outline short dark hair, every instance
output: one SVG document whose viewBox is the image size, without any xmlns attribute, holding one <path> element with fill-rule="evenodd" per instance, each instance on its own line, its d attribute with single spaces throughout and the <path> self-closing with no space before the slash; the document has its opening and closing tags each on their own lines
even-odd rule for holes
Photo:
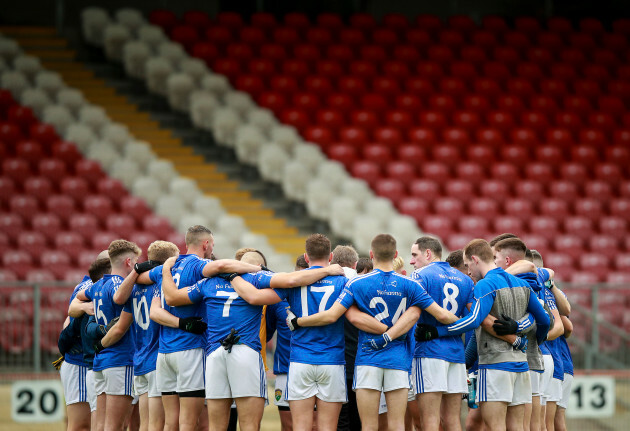
<svg viewBox="0 0 630 431">
<path fill-rule="evenodd" d="M 111 274 L 111 262 L 109 258 L 102 258 L 94 261 L 90 266 L 88 272 L 90 278 L 93 283 L 95 283 L 99 280 L 106 274 Z"/>
<path fill-rule="evenodd" d="M 462 266 L 464 262 L 463 261 L 463 250 L 459 249 L 451 252 L 446 259 L 446 261 L 450 266 L 454 268 L 458 268 Z"/>
<path fill-rule="evenodd" d="M 536 266 L 542 267 L 544 266 L 543 262 L 543 258 L 541 254 L 537 250 L 533 249 L 531 250 L 532 256 L 532 260 Z M 537 263 L 536 265 L 536 260 L 539 260 L 539 266 Z"/>
<path fill-rule="evenodd" d="M 531 262 L 533 262 L 534 258 L 533 257 L 532 251 L 529 249 L 527 249 L 525 253 L 525 259 Z"/>
<path fill-rule="evenodd" d="M 370 258 L 364 257 L 360 257 L 357 263 L 357 265 L 356 269 L 357 273 L 369 272 L 372 271 L 373 267 L 373 263 Z"/>
<path fill-rule="evenodd" d="M 374 259 L 380 262 L 390 261 L 393 260 L 396 255 L 396 242 L 395 238 L 391 235 L 387 234 L 379 234 L 372 239 L 371 245 L 371 249 L 374 255 Z"/>
<path fill-rule="evenodd" d="M 496 252 L 504 250 L 510 250 L 516 252 L 522 258 L 524 258 L 526 254 L 527 248 L 524 242 L 518 238 L 508 238 L 500 241 L 496 243 L 494 247 Z"/>
<path fill-rule="evenodd" d="M 200 240 L 206 236 L 211 236 L 212 234 L 211 230 L 204 226 L 200 225 L 193 225 L 187 229 L 185 237 L 185 242 L 186 246 L 194 245 L 198 244 Z"/>
<path fill-rule="evenodd" d="M 486 240 L 482 239 L 474 239 L 468 243 L 464 249 L 464 255 L 467 259 L 471 259 L 473 255 L 478 257 L 482 261 L 486 263 L 492 262 L 494 258 L 491 246 Z"/>
<path fill-rule="evenodd" d="M 119 264 L 122 262 L 122 258 L 131 254 L 133 254 L 137 257 L 141 255 L 142 251 L 137 244 L 123 239 L 118 239 L 111 242 L 108 248 L 108 252 L 110 260 L 114 266 Z"/>
<path fill-rule="evenodd" d="M 331 249 L 331 242 L 326 236 L 322 234 L 317 233 L 311 235 L 306 239 L 305 246 L 305 250 L 309 260 L 318 260 L 330 257 Z"/>
<path fill-rule="evenodd" d="M 518 238 L 518 236 L 514 234 L 510 233 L 503 233 L 499 235 L 498 235 L 489 242 L 490 246 L 493 247 L 500 241 L 505 239 L 512 238 Z"/>
<path fill-rule="evenodd" d="M 442 246 L 439 240 L 433 237 L 428 236 L 424 236 L 417 239 L 415 243 L 418 247 L 419 250 L 427 250 L 427 249 L 431 250 L 434 255 L 441 259 L 442 253 Z"/>
<path fill-rule="evenodd" d="M 296 260 L 295 267 L 296 270 L 303 269 L 307 269 L 309 266 L 305 259 L 304 255 L 299 255 Z"/>
</svg>

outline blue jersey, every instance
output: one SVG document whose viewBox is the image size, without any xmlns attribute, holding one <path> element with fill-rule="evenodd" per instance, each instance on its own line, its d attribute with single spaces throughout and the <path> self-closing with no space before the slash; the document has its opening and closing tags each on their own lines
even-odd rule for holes
<svg viewBox="0 0 630 431">
<path fill-rule="evenodd" d="M 87 298 L 93 301 L 96 321 L 98 324 L 107 326 L 110 321 L 116 317 L 119 317 L 123 310 L 132 314 L 132 311 L 128 305 L 123 306 L 115 303 L 113 297 L 115 293 L 124 280 L 121 276 L 117 275 L 105 274 L 101 279 L 84 291 Z M 127 331 L 118 342 L 106 348 L 96 355 L 93 362 L 93 367 L 94 371 L 101 371 L 104 369 L 123 366 L 132 366 L 135 347 L 133 331 Z"/>
<path fill-rule="evenodd" d="M 537 340 L 542 340 L 548 331 L 550 319 L 534 293 L 526 282 L 507 273 L 502 268 L 496 268 L 487 272 L 484 278 L 475 284 L 473 306 L 469 315 L 450 325 L 437 327 L 439 336 L 450 335 L 458 335 L 480 326 L 483 320 L 487 317 L 493 306 L 498 291 L 505 288 L 528 287 L 530 294 L 526 310 L 533 315 L 537 323 Z M 478 369 L 497 369 L 506 371 L 519 372 L 529 371 L 527 361 L 521 362 L 502 362 L 491 364 L 480 364 Z"/>
<path fill-rule="evenodd" d="M 574 373 L 573 362 L 571 353 L 568 344 L 564 335 L 561 335 L 558 339 L 558 348 L 562 362 L 563 366 L 563 373 L 573 375 Z"/>
<path fill-rule="evenodd" d="M 416 306 L 425 309 L 435 302 L 418 282 L 392 271 L 384 272 L 379 268 L 350 280 L 337 300 L 346 309 L 355 303 L 359 310 L 370 315 L 390 328 L 409 307 Z M 362 349 L 358 349 L 355 365 L 368 365 L 388 369 L 395 369 L 410 371 L 413 349 L 410 341 L 413 336 L 407 336 L 404 341 L 394 340 L 381 350 L 367 352 Z M 359 346 L 376 335 L 359 330 Z"/>
<path fill-rule="evenodd" d="M 260 329 L 262 316 L 262 305 L 251 305 L 239 296 L 232 286 L 230 282 L 218 277 L 205 279 L 188 288 L 188 295 L 191 301 L 195 303 L 205 302 L 208 328 L 206 332 L 207 340 L 206 355 L 221 347 L 221 341 L 230 334 L 231 329 L 235 329 L 240 337 L 239 344 L 245 344 L 257 352 L 261 351 Z M 244 274 L 242 278 L 260 288 L 268 288 L 271 277 L 270 273 L 266 274 Z"/>
<path fill-rule="evenodd" d="M 154 297 L 154 291 L 158 288 L 155 284 L 149 285 L 136 284 L 128 301 L 133 311 L 134 320 L 133 327 L 135 338 L 134 373 L 137 376 L 144 375 L 156 369 L 156 364 L 159 342 L 160 325 L 150 319 L 149 315 L 152 298 Z"/>
<path fill-rule="evenodd" d="M 278 303 L 267 306 L 266 316 L 267 338 L 268 342 L 276 331 L 277 333 L 276 342 L 276 346 L 274 354 L 274 360 L 273 371 L 275 375 L 288 373 L 290 358 L 291 332 L 286 323 L 287 312 L 286 308 L 290 306 L 285 300 Z"/>
<path fill-rule="evenodd" d="M 345 361 L 344 348 L 345 344 L 344 337 L 344 317 L 331 324 L 317 327 L 302 327 L 292 332 L 290 360 L 294 362 L 316 365 L 343 365 Z M 347 281 L 344 276 L 328 276 L 310 285 L 288 289 L 277 289 L 276 293 L 283 299 L 287 301 L 293 313 L 299 317 L 303 317 L 327 310 L 332 306 L 342 291 Z M 321 268 L 317 265 L 306 270 Z"/>
<path fill-rule="evenodd" d="M 82 347 L 81 343 L 77 343 L 71 350 L 76 353 L 66 353 L 64 356 L 64 360 L 68 363 L 75 365 L 84 366 L 88 365 L 84 358 Z M 87 289 L 93 284 L 89 276 L 85 276 L 82 280 L 74 289 L 70 299 L 69 303 L 72 302 L 78 293 Z M 74 318 L 70 317 L 70 323 L 74 322 Z"/>
<path fill-rule="evenodd" d="M 159 353 L 170 353 L 205 347 L 205 339 L 203 334 L 199 335 L 184 331 L 178 328 L 172 328 L 165 326 L 160 327 Z M 201 258 L 196 255 L 179 255 L 175 264 L 171 270 L 175 283 L 178 288 L 186 288 L 193 285 L 203 278 L 203 269 L 209 261 Z M 174 307 L 167 305 L 161 292 L 162 272 L 162 265 L 150 270 L 149 275 L 151 281 L 161 288 L 156 293 L 156 297 L 160 297 L 162 307 L 171 314 L 179 318 L 184 318 L 197 316 L 204 317 L 203 311 L 197 304 Z"/>
<path fill-rule="evenodd" d="M 434 262 L 417 270 L 412 274 L 412 278 L 419 281 L 436 303 L 459 317 L 463 317 L 467 311 L 466 305 L 472 303 L 474 285 L 471 279 L 452 267 L 447 262 Z M 445 336 L 428 342 L 416 343 L 414 357 L 436 358 L 455 363 L 465 363 L 464 344 L 460 336 Z M 445 326 L 428 313 L 422 313 L 418 322 L 437 326 Z"/>
<path fill-rule="evenodd" d="M 543 354 L 551 354 L 554 364 L 554 369 L 553 378 L 560 380 L 564 380 L 564 371 L 563 362 L 560 349 L 559 340 L 562 336 L 561 336 L 553 340 L 548 340 L 544 342 L 544 344 L 548 350 L 548 352 Z M 553 310 L 557 309 L 555 298 L 551 292 L 546 287 L 541 290 L 545 292 L 546 303 L 552 311 Z"/>
</svg>

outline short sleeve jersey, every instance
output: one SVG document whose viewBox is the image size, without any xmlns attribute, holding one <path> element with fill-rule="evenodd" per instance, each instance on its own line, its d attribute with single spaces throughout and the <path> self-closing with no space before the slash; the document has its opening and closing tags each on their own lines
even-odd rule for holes
<svg viewBox="0 0 630 431">
<path fill-rule="evenodd" d="M 133 327 L 135 335 L 134 374 L 138 376 L 144 375 L 156 369 L 156 364 L 159 342 L 160 325 L 150 319 L 149 313 L 152 299 L 156 288 L 156 284 L 148 285 L 136 284 L 128 301 L 133 311 L 134 320 Z"/>
<path fill-rule="evenodd" d="M 120 316 L 123 310 L 127 312 L 132 313 L 131 307 L 127 305 L 119 305 L 114 302 L 113 297 L 123 280 L 122 276 L 107 274 L 97 282 L 84 291 L 87 298 L 93 301 L 96 320 L 98 324 L 106 326 L 112 319 Z M 124 366 L 132 366 L 135 347 L 133 331 L 127 331 L 119 341 L 111 346 L 107 347 L 95 356 L 93 364 L 94 371 L 101 371 L 108 368 Z"/>
<path fill-rule="evenodd" d="M 415 271 L 412 275 L 413 279 L 418 280 L 437 304 L 461 318 L 465 315 L 467 304 L 472 303 L 474 285 L 471 279 L 452 267 L 447 262 L 433 262 L 428 265 Z M 428 342 L 416 343 L 414 357 L 422 357 L 439 359 L 454 363 L 465 363 L 464 344 L 460 336 L 445 336 Z M 428 313 L 422 313 L 418 322 L 437 326 L 445 326 Z"/>
<path fill-rule="evenodd" d="M 209 354 L 221 346 L 221 341 L 230 334 L 231 329 L 235 329 L 240 337 L 239 343 L 247 345 L 257 352 L 261 352 L 260 329 L 263 305 L 251 305 L 241 298 L 228 281 L 218 277 L 204 279 L 192 286 L 188 287 L 188 296 L 193 303 L 205 303 L 205 312 L 208 324 L 206 349 L 206 353 Z M 270 283 L 271 275 L 253 274 L 244 274 L 243 278 L 258 288 L 268 288 Z"/>
<path fill-rule="evenodd" d="M 160 331 L 159 353 L 170 353 L 205 347 L 205 338 L 203 334 L 199 335 L 184 331 L 178 328 L 172 328 L 165 326 L 161 326 Z M 203 269 L 209 260 L 203 259 L 195 255 L 179 255 L 171 271 L 175 283 L 178 288 L 186 288 L 193 285 L 203 278 Z M 161 298 L 161 304 L 164 309 L 176 317 L 180 318 L 195 317 L 193 316 L 203 317 L 203 312 L 197 304 L 174 307 L 167 305 L 161 292 L 162 272 L 162 265 L 150 270 L 149 275 L 151 281 L 159 287 L 159 292 L 155 295 Z"/>
<path fill-rule="evenodd" d="M 275 375 L 288 373 L 290 357 L 291 336 L 291 332 L 286 323 L 287 309 L 289 305 L 286 301 L 282 301 L 276 304 L 267 306 L 267 317 L 266 321 L 267 329 L 267 338 L 269 339 L 275 331 L 277 333 L 276 342 L 276 346 L 274 354 L 274 360 L 273 371 Z"/>
<path fill-rule="evenodd" d="M 331 324 L 315 327 L 301 327 L 292 332 L 291 344 L 290 361 L 307 364 L 318 365 L 341 365 L 345 364 L 344 345 L 344 317 Z M 291 310 L 297 317 L 305 317 L 329 309 L 341 293 L 347 280 L 344 276 L 328 276 L 310 285 L 288 289 L 276 289 L 276 293 L 289 304 Z M 318 265 L 304 270 L 320 268 Z"/>
<path fill-rule="evenodd" d="M 66 353 L 64 356 L 64 360 L 68 363 L 81 366 L 86 366 L 87 364 L 84 358 L 83 352 L 82 351 L 78 353 Z M 69 301 L 69 303 L 72 302 L 78 293 L 87 289 L 93 284 L 90 278 L 86 275 L 78 285 L 74 289 Z M 82 350 L 82 346 L 78 345 L 77 350 Z M 71 323 L 75 318 L 70 317 Z"/>
<path fill-rule="evenodd" d="M 347 284 L 337 301 L 347 309 L 355 303 L 359 310 L 370 315 L 389 327 L 394 325 L 399 318 L 409 307 L 415 306 L 425 309 L 435 302 L 419 283 L 393 271 L 384 271 L 376 269 L 367 274 L 356 277 Z M 355 366 L 368 365 L 388 369 L 394 369 L 410 371 L 413 352 L 411 341 L 412 336 L 408 335 L 403 341 L 394 340 L 381 350 L 375 351 L 366 351 L 358 348 Z M 375 336 L 359 330 L 359 346 Z"/>
</svg>

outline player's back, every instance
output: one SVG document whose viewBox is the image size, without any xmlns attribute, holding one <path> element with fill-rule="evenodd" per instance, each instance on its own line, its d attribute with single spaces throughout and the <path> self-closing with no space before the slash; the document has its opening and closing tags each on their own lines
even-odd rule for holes
<svg viewBox="0 0 630 431">
<path fill-rule="evenodd" d="M 478 282 L 475 288 L 475 295 L 478 299 L 483 296 L 490 295 L 494 296 L 494 301 L 489 314 L 500 319 L 504 314 L 515 320 L 519 320 L 526 314 L 531 291 L 528 283 L 506 272 L 499 267 L 488 272 L 484 278 Z M 527 358 L 524 352 L 514 349 L 512 345 L 487 333 L 479 327 L 476 331 L 479 355 L 480 368 L 487 364 L 512 363 L 506 367 L 513 371 L 527 371 Z"/>
<path fill-rule="evenodd" d="M 132 294 L 129 300 L 133 311 L 134 321 L 133 326 L 136 350 L 134 356 L 134 371 L 135 375 L 143 375 L 155 369 L 159 342 L 159 331 L 160 325 L 150 319 L 150 308 L 152 299 L 156 288 L 156 284 L 146 285 L 136 284 L 133 289 Z"/>
<path fill-rule="evenodd" d="M 114 302 L 113 296 L 124 279 L 120 275 L 105 274 L 101 279 L 90 287 L 87 291 L 95 304 L 95 317 L 98 324 L 107 326 L 114 318 L 119 317 L 121 313 L 126 306 L 119 305 Z M 96 372 L 106 368 L 133 365 L 133 356 L 135 348 L 133 335 L 132 331 L 127 331 L 119 341 L 111 346 L 107 347 L 95 356 L 93 367 Z M 126 311 L 131 312 L 128 308 Z"/>
<path fill-rule="evenodd" d="M 345 344 L 344 337 L 344 317 L 329 325 L 314 327 L 300 327 L 292 333 L 290 361 L 316 365 L 329 364 L 345 364 L 344 348 Z M 328 309 L 333 305 L 348 280 L 343 276 L 328 276 L 310 285 L 288 289 L 277 289 L 276 291 L 281 298 L 287 300 L 293 313 L 299 317 L 305 317 Z M 319 267 L 312 267 L 304 270 L 314 269 Z"/>
<path fill-rule="evenodd" d="M 230 282 L 218 277 L 213 277 L 199 282 L 189 288 L 189 295 L 200 295 L 203 299 L 208 324 L 206 353 L 209 354 L 221 346 L 221 341 L 229 335 L 232 329 L 235 329 L 240 337 L 239 343 L 247 345 L 257 352 L 261 352 L 260 329 L 263 305 L 250 305 L 235 291 Z"/>
<path fill-rule="evenodd" d="M 421 268 L 413 273 L 413 278 L 418 280 L 437 304 L 459 317 L 464 317 L 467 304 L 472 303 L 474 286 L 471 279 L 452 267 L 446 262 L 437 261 Z M 438 338 L 429 342 L 416 343 L 414 356 L 441 359 L 449 362 L 460 363 L 465 363 L 464 350 L 464 345 L 460 336 L 447 336 Z M 429 313 L 423 311 L 418 322 L 437 326 L 445 326 Z"/>
<path fill-rule="evenodd" d="M 160 334 L 159 353 L 169 353 L 205 347 L 205 339 L 203 335 L 199 335 L 166 326 L 160 326 Z M 179 255 L 171 271 L 175 283 L 178 288 L 186 288 L 193 285 L 203 278 L 202 269 L 208 261 L 190 253 L 190 255 Z M 149 275 L 151 280 L 160 287 L 156 293 L 161 299 L 162 308 L 178 318 L 184 318 L 198 316 L 203 318 L 203 311 L 198 304 L 187 305 L 174 307 L 166 304 L 164 296 L 161 292 L 162 274 L 162 264 L 150 271 Z"/>
<path fill-rule="evenodd" d="M 64 355 L 64 360 L 70 364 L 79 365 L 86 365 L 83 354 L 82 349 L 82 342 L 78 342 L 74 345 L 72 350 L 79 353 L 71 353 L 69 352 Z M 82 280 L 73 290 L 73 292 L 70 298 L 69 303 L 74 299 L 79 292 L 84 290 L 88 288 L 93 284 L 89 276 L 85 276 Z M 71 323 L 75 318 L 70 317 Z"/>
<path fill-rule="evenodd" d="M 342 305 L 348 305 L 346 295 L 352 295 L 359 310 L 370 315 L 380 322 L 390 327 L 394 325 L 402 314 L 411 306 L 427 307 L 434 302 L 416 281 L 392 271 L 383 271 L 379 269 L 375 269 L 369 273 L 356 277 L 348 283 L 340 298 Z M 394 340 L 383 349 L 378 351 L 366 351 L 362 349 L 357 352 L 355 365 L 369 365 L 389 369 L 409 370 L 412 358 L 412 337 L 408 336 L 403 340 Z M 373 335 L 359 330 L 359 345 L 374 337 Z"/>
</svg>

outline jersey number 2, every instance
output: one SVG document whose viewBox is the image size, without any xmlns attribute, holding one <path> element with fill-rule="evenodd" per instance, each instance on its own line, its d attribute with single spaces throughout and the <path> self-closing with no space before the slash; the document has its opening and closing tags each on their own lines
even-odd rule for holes
<svg viewBox="0 0 630 431">
<path fill-rule="evenodd" d="M 384 299 L 380 297 L 373 297 L 369 304 L 370 308 L 376 308 L 376 304 L 380 304 L 384 307 L 383 311 L 373 317 L 380 322 L 390 316 L 387 305 Z M 392 324 L 395 324 L 399 318 L 406 309 L 406 303 L 407 297 L 403 297 L 392 319 Z"/>
</svg>

